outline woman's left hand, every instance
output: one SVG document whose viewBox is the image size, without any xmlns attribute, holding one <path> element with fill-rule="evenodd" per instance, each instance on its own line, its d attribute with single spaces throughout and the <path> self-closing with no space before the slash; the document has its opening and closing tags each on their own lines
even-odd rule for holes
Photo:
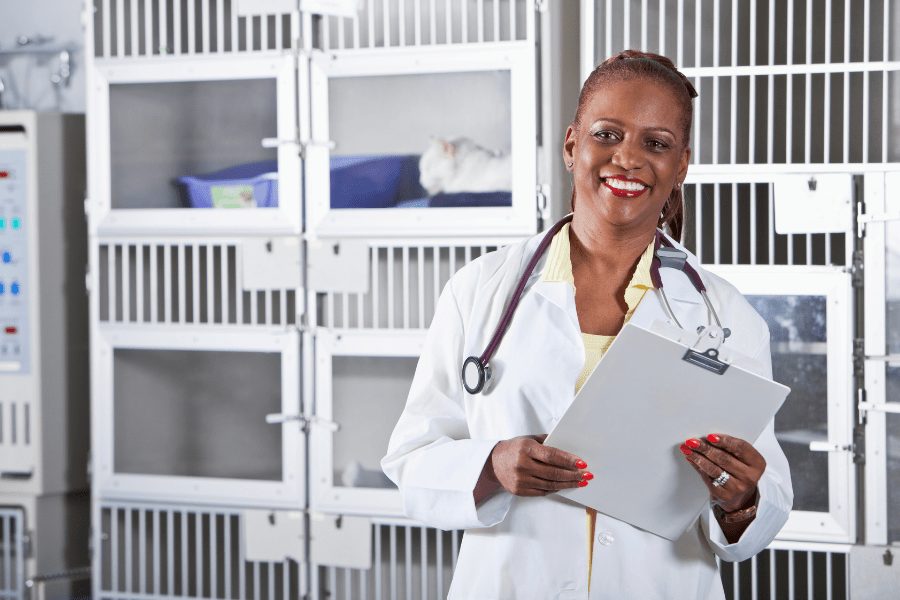
<svg viewBox="0 0 900 600">
<path fill-rule="evenodd" d="M 743 508 L 755 496 L 758 482 L 766 467 L 766 461 L 752 445 L 744 440 L 723 434 L 711 434 L 705 438 L 691 438 L 679 447 L 687 459 L 698 472 L 709 490 L 711 498 L 724 512 L 732 512 Z M 724 485 L 714 486 L 713 482 L 722 475 L 723 471 L 728 473 L 729 477 Z"/>
</svg>

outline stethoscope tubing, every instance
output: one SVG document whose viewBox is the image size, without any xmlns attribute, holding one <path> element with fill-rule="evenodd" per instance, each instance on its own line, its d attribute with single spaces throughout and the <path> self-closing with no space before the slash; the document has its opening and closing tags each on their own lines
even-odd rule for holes
<svg viewBox="0 0 900 600">
<path fill-rule="evenodd" d="M 482 366 L 487 366 L 508 327 L 529 279 L 535 267 L 551 243 L 553 238 L 562 228 L 566 224 L 572 221 L 574 214 L 571 213 L 556 223 L 546 234 L 530 260 L 520 279 L 512 297 L 485 350 L 479 358 Z"/>
<path fill-rule="evenodd" d="M 471 356 L 464 361 L 461 374 L 464 388 L 472 395 L 480 392 L 491 375 L 489 363 L 507 330 L 527 284 L 538 262 L 547 250 L 556 234 L 568 223 L 572 221 L 575 214 L 571 213 L 562 218 L 547 231 L 523 272 L 511 298 L 484 352 L 478 357 Z M 668 301 L 659 271 L 661 266 L 671 267 L 683 271 L 690 280 L 712 314 L 718 327 L 722 328 L 720 320 L 710 301 L 704 284 L 698 273 L 686 260 L 686 253 L 676 249 L 661 231 L 657 231 L 654 243 L 654 260 L 651 266 L 650 273 L 654 286 L 661 294 L 666 311 L 671 319 L 679 328 L 684 329 L 674 314 Z M 678 257 L 664 266 L 659 251 L 663 245 L 673 249 Z M 478 374 L 478 383 L 470 387 L 465 376 L 467 366 L 471 363 L 476 367 Z M 730 331 L 725 330 L 725 337 L 730 336 Z"/>
</svg>

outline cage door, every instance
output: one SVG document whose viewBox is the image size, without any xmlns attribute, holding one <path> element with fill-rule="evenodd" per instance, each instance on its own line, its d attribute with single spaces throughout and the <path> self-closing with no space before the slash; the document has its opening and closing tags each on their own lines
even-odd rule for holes
<svg viewBox="0 0 900 600">
<path fill-rule="evenodd" d="M 305 495 L 305 447 L 300 404 L 300 346 L 297 332 L 208 331 L 201 328 L 175 333 L 164 331 L 126 331 L 102 327 L 94 345 L 93 376 L 95 451 L 99 491 L 105 498 L 208 502 L 227 505 L 302 508 Z"/>
<path fill-rule="evenodd" d="M 90 110 L 99 125 L 89 138 L 89 231 L 111 235 L 118 233 L 187 232 L 246 235 L 256 232 L 299 233 L 301 229 L 300 162 L 297 127 L 297 71 L 293 56 L 257 56 L 191 58 L 165 63 L 137 63 L 124 66 L 114 61 L 96 61 L 90 72 Z"/>
<path fill-rule="evenodd" d="M 779 535 L 780 539 L 851 543 L 855 542 L 856 504 L 856 471 L 853 458 L 853 436 L 852 319 L 853 313 L 851 275 L 839 267 L 772 267 L 710 266 L 711 270 L 732 282 L 769 325 L 771 340 L 773 379 L 791 388 L 791 393 L 775 417 L 775 434 L 789 462 L 794 493 L 793 512 Z"/>
<path fill-rule="evenodd" d="M 318 458 L 311 463 L 311 508 L 316 511 L 343 514 L 390 516 L 404 516 L 400 495 L 395 485 L 381 472 L 380 461 L 387 451 L 390 436 L 405 405 L 424 340 L 424 332 L 374 331 L 333 333 L 320 328 L 316 335 L 316 407 L 310 433 L 310 453 Z"/>
<path fill-rule="evenodd" d="M 311 234 L 323 237 L 357 236 L 488 235 L 527 235 L 536 231 L 536 121 L 536 87 L 534 47 L 517 42 L 501 48 L 459 48 L 428 51 L 369 52 L 349 54 L 315 54 L 310 62 L 311 136 L 305 147 L 307 224 Z"/>
</svg>

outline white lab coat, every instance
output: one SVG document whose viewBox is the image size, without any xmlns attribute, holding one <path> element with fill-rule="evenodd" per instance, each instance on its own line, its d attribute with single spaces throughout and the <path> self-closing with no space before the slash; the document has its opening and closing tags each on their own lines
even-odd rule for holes
<svg viewBox="0 0 900 600">
<path fill-rule="evenodd" d="M 546 256 L 536 266 L 510 326 L 490 363 L 494 375 L 481 395 L 468 395 L 461 386 L 460 370 L 465 357 L 481 355 L 497 325 L 514 288 L 543 234 L 474 260 L 454 276 L 441 295 L 404 411 L 395 429 L 381 467 L 400 488 L 407 516 L 435 528 L 465 530 L 449 599 L 588 599 L 585 507 L 556 495 L 536 498 L 516 497 L 503 490 L 476 506 L 471 495 L 489 453 L 497 442 L 518 436 L 549 433 L 573 401 L 575 382 L 586 361 L 572 288 L 565 282 L 541 282 Z M 606 544 L 595 541 L 590 598 L 633 599 L 669 598 L 724 599 L 714 554 L 727 561 L 743 561 L 766 547 L 785 523 L 794 500 L 787 461 L 776 440 L 771 422 L 755 446 L 768 463 L 759 485 L 758 515 L 737 543 L 728 545 L 710 509 L 675 543 L 599 513 L 595 532 Z M 697 269 L 724 326 L 733 330 L 727 344 L 764 364 L 763 376 L 772 377 L 768 326 L 731 284 L 699 268 L 693 254 L 688 261 Z M 707 308 L 684 274 L 671 269 L 660 269 L 664 287 L 676 317 L 687 330 L 711 322 Z M 630 321 L 646 327 L 655 319 L 668 320 L 658 292 L 647 292 Z M 635 364 L 635 377 L 652 376 L 652 365 Z M 627 460 L 627 447 L 615 459 Z"/>
</svg>

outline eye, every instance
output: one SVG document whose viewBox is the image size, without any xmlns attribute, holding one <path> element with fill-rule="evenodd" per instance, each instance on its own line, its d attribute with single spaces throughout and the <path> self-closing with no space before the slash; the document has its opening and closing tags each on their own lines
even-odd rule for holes
<svg viewBox="0 0 900 600">
<path fill-rule="evenodd" d="M 591 133 L 592 136 L 598 139 L 611 141 L 619 139 L 618 133 L 608 130 L 598 130 Z"/>
<path fill-rule="evenodd" d="M 658 139 L 650 139 L 647 143 L 652 149 L 657 150 L 664 150 L 670 147 L 668 143 L 662 140 Z"/>
</svg>

